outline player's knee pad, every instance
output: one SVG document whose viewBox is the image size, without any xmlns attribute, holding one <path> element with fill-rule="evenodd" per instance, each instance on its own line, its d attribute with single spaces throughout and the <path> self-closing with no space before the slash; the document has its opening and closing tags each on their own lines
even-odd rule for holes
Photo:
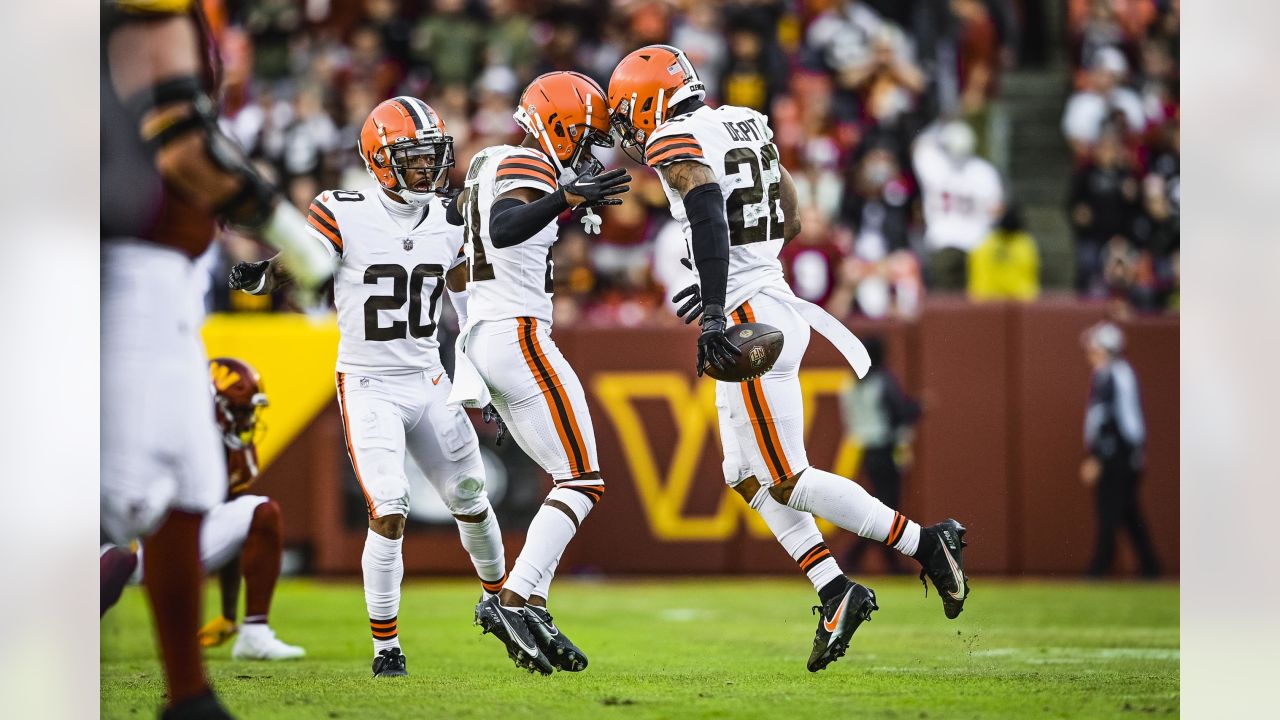
<svg viewBox="0 0 1280 720">
<path fill-rule="evenodd" d="M 446 485 L 443 499 L 451 514 L 455 515 L 482 515 L 489 510 L 490 506 L 485 485 L 483 469 L 479 467 L 474 467 L 462 472 L 449 480 Z"/>
</svg>

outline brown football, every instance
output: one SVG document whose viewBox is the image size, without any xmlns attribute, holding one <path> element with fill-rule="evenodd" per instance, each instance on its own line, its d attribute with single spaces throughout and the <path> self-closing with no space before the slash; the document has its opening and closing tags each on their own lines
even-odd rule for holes
<svg viewBox="0 0 1280 720">
<path fill-rule="evenodd" d="M 732 344 L 742 351 L 733 366 L 721 371 L 709 365 L 705 373 L 717 380 L 728 382 L 745 382 L 761 376 L 770 370 L 780 355 L 784 344 L 784 337 L 781 331 L 770 325 L 759 323 L 743 323 L 727 328 L 725 334 Z"/>
</svg>

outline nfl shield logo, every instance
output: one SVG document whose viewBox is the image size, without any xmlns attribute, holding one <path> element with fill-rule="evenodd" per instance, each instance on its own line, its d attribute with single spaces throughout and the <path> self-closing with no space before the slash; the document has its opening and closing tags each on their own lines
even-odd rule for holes
<svg viewBox="0 0 1280 720">
<path fill-rule="evenodd" d="M 402 243 L 403 249 L 407 252 L 412 251 L 414 244 L 413 238 L 405 237 Z"/>
</svg>

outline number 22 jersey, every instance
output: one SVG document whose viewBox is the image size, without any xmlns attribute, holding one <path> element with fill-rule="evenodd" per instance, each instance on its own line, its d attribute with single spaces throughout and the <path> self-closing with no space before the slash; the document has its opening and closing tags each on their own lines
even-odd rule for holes
<svg viewBox="0 0 1280 720">
<path fill-rule="evenodd" d="M 722 106 L 716 109 L 705 106 L 669 120 L 653 131 L 646 145 L 646 163 L 655 170 L 676 162 L 693 161 L 709 166 L 725 200 L 730 240 L 726 310 L 732 310 L 764 287 L 771 286 L 789 292 L 778 256 L 782 249 L 784 215 L 781 202 L 781 165 L 767 117 L 751 109 L 737 106 Z M 692 258 L 689 222 L 680 192 L 671 188 L 659 173 L 674 218 L 682 227 L 688 257 Z"/>
<path fill-rule="evenodd" d="M 441 313 L 447 271 L 461 262 L 462 228 L 447 223 L 445 205 L 437 195 L 424 208 L 397 207 L 375 187 L 359 191 L 331 190 L 320 193 L 310 205 L 307 217 L 310 232 L 340 261 L 334 276 L 334 297 L 340 333 L 337 371 L 358 374 L 405 374 L 439 366 L 437 327 Z"/>
</svg>

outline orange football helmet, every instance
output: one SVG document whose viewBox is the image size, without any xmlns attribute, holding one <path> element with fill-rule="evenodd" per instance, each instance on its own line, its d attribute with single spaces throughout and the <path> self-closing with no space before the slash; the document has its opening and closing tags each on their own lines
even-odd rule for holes
<svg viewBox="0 0 1280 720">
<path fill-rule="evenodd" d="M 604 166 L 591 155 L 590 148 L 594 146 L 609 147 L 613 145 L 605 93 L 595 81 L 577 72 L 560 71 L 544 74 L 534 79 L 521 95 L 519 106 L 513 116 L 519 126 L 538 141 L 540 147 L 557 168 L 562 177 L 567 169 L 575 176 L 598 173 Z"/>
<path fill-rule="evenodd" d="M 619 62 L 609 81 L 609 106 L 612 125 L 620 136 L 622 149 L 636 162 L 643 164 L 646 139 L 669 117 L 670 108 L 690 98 L 704 99 L 706 94 L 705 84 L 699 79 L 692 64 L 680 49 L 667 45 L 650 45 L 632 52 Z"/>
<path fill-rule="evenodd" d="M 227 357 L 220 357 L 209 360 L 211 387 L 215 403 L 215 417 L 223 436 L 224 443 L 229 449 L 238 450 L 254 444 L 259 433 L 266 425 L 259 423 L 261 412 L 268 404 L 260 375 L 254 368 L 244 361 Z"/>
<path fill-rule="evenodd" d="M 381 187 L 395 194 L 407 203 L 418 206 L 425 205 L 433 193 L 440 193 L 448 188 L 448 171 L 454 164 L 453 138 L 447 134 L 444 122 L 431 107 L 419 99 L 407 96 L 398 96 L 381 103 L 373 109 L 362 126 L 357 148 L 369 172 Z M 426 175 L 411 182 L 406 173 L 411 170 L 422 171 Z"/>
</svg>

